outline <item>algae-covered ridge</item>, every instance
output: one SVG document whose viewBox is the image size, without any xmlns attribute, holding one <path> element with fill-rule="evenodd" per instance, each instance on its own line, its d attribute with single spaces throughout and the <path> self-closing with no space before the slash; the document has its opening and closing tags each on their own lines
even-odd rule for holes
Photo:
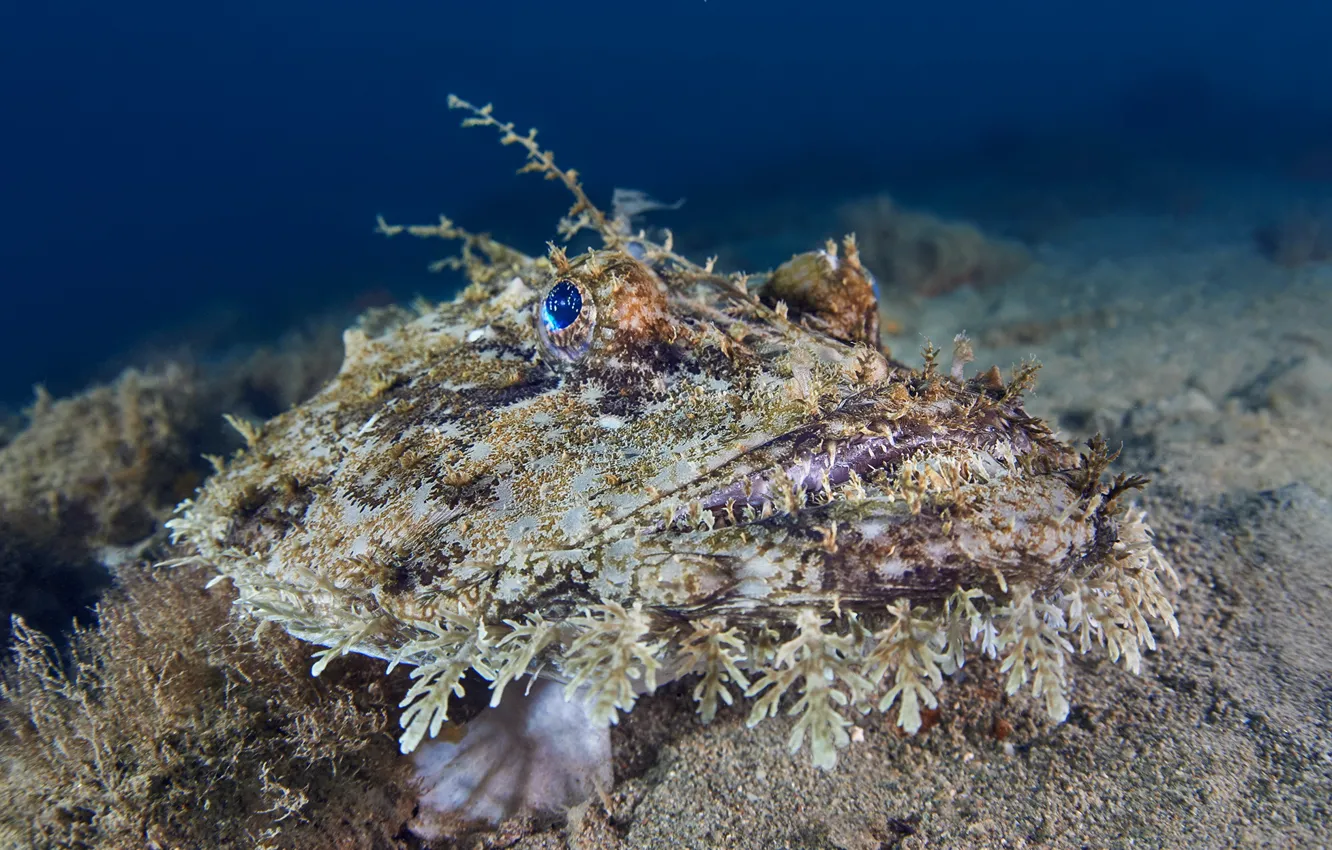
<svg viewBox="0 0 1332 850">
<path fill-rule="evenodd" d="M 694 676 L 693 697 L 705 722 L 724 704 L 749 699 L 751 726 L 784 710 L 794 716 L 791 751 L 808 743 L 815 765 L 832 766 L 858 713 L 896 710 L 897 725 L 915 733 L 946 677 L 980 654 L 998 658 L 1009 694 L 1028 685 L 1056 721 L 1069 714 L 1069 657 L 1099 647 L 1137 673 L 1142 650 L 1155 646 L 1149 619 L 1177 629 L 1162 577 L 1174 575 L 1154 547 L 1142 514 L 1124 499 L 1142 479 L 1105 476 L 1113 456 L 1098 439 L 1077 453 L 1021 407 L 1034 369 L 965 375 L 971 347 L 959 336 L 950 370 L 941 371 L 933 348 L 919 371 L 895 361 L 879 344 L 876 295 L 853 238 L 798 257 L 767 275 L 722 274 L 690 261 L 589 202 L 576 173 L 484 108 L 451 97 L 450 105 L 527 151 L 527 170 L 564 183 L 576 198 L 559 234 L 594 230 L 605 246 L 573 258 L 553 245 L 546 257 L 531 257 L 443 220 L 410 233 L 461 240 L 467 288 L 452 302 L 419 305 L 396 321 L 346 331 L 346 359 L 336 378 L 314 398 L 260 426 L 241 425 L 248 447 L 225 462 L 170 524 L 176 540 L 236 587 L 240 607 L 320 646 L 313 673 L 352 651 L 415 667 L 402 718 L 404 753 L 439 732 L 469 670 L 490 681 L 494 705 L 524 676 L 557 678 L 604 723 L 669 677 Z"/>
</svg>

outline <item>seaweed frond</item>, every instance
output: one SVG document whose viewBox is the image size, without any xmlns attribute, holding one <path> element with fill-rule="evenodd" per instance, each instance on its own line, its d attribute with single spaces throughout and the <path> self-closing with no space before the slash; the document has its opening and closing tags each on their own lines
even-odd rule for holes
<svg viewBox="0 0 1332 850">
<path fill-rule="evenodd" d="M 1173 606 L 1161 581 L 1162 573 L 1178 584 L 1178 577 L 1153 544 L 1141 511 L 1130 507 L 1121 524 L 1120 535 L 1105 565 L 1091 576 L 1067 580 L 1061 591 L 1068 606 L 1068 629 L 1078 637 L 1080 652 L 1086 653 L 1094 643 L 1104 646 L 1112 662 L 1123 662 L 1125 668 L 1136 674 L 1140 672 L 1142 648 L 1156 649 L 1156 640 L 1146 618 L 1160 619 L 1178 636 L 1178 626 Z"/>
<path fill-rule="evenodd" d="M 922 348 L 922 381 L 927 384 L 933 381 L 938 373 L 938 359 L 941 353 L 939 348 L 933 345 L 932 341 L 927 339 Z"/>
<path fill-rule="evenodd" d="M 1064 596 L 1069 606 L 1067 617 L 1070 633 L 1076 635 L 1079 652 L 1084 654 L 1097 644 L 1106 648 L 1111 661 L 1117 663 L 1122 660 L 1126 669 L 1136 674 L 1140 672 L 1142 636 L 1134 627 L 1135 619 L 1114 584 L 1069 581 L 1064 588 Z"/>
<path fill-rule="evenodd" d="M 737 628 L 726 628 L 723 622 L 713 619 L 692 622 L 693 631 L 684 641 L 679 652 L 682 671 L 701 671 L 702 675 L 693 692 L 693 698 L 699 705 L 698 711 L 704 724 L 710 722 L 715 716 L 719 699 L 729 706 L 734 702 L 728 684 L 734 682 L 743 691 L 750 687 L 750 682 L 737 665 L 746 659 L 745 644 Z"/>
<path fill-rule="evenodd" d="M 1005 387 L 1000 403 L 1013 403 L 1031 391 L 1036 386 L 1036 376 L 1040 369 L 1040 363 L 1034 360 L 1025 360 L 1016 367 L 1012 378 Z"/>
<path fill-rule="evenodd" d="M 951 656 L 938 650 L 940 631 L 938 621 L 926 608 L 912 608 L 907 600 L 897 600 L 888 610 L 895 620 L 890 626 L 875 635 L 877 644 L 866 658 L 869 681 L 878 684 L 890 669 L 895 671 L 894 685 L 880 700 L 877 707 L 883 713 L 898 703 L 897 725 L 910 734 L 917 732 L 922 724 L 920 706 L 922 702 L 931 709 L 938 705 L 935 693 L 942 685 L 941 661 L 945 661 Z"/>
<path fill-rule="evenodd" d="M 988 594 L 978 588 L 965 589 L 958 587 L 945 603 L 945 644 L 942 661 L 944 672 L 952 674 L 964 666 L 968 643 L 979 643 L 982 654 L 992 658 L 998 657 L 998 630 L 990 613 L 977 607 L 976 602 L 989 600 Z"/>
<path fill-rule="evenodd" d="M 513 122 L 501 122 L 493 116 L 493 106 L 489 104 L 478 107 L 451 93 L 448 97 L 448 108 L 467 110 L 472 116 L 463 120 L 463 127 L 484 126 L 495 128 L 501 135 L 501 145 L 518 144 L 526 150 L 527 162 L 518 173 L 540 173 L 547 179 L 560 181 L 574 197 L 575 201 L 558 227 L 561 235 L 566 242 L 582 229 L 594 229 L 601 235 L 607 247 L 619 247 L 624 239 L 613 222 L 589 199 L 575 170 L 561 168 L 555 164 L 553 152 L 543 149 L 536 141 L 537 131 L 534 127 L 524 135 L 517 134 Z"/>
<path fill-rule="evenodd" d="M 581 633 L 565 651 L 563 667 L 569 678 L 565 697 L 571 697 L 584 686 L 592 723 L 616 722 L 616 710 L 630 711 L 639 695 L 639 682 L 645 692 L 654 692 L 664 644 L 646 639 L 653 630 L 650 618 L 639 602 L 627 610 L 615 602 L 590 607 L 568 622 Z"/>
<path fill-rule="evenodd" d="M 1161 576 L 1165 575 L 1177 589 L 1181 586 L 1179 576 L 1154 543 L 1152 529 L 1147 525 L 1145 512 L 1141 508 L 1129 507 L 1121 521 L 1119 539 L 1111 551 L 1112 566 L 1128 573 L 1139 583 L 1140 603 L 1148 616 L 1160 618 L 1168 624 L 1174 635 L 1178 636 L 1179 630 L 1172 604 L 1161 581 Z"/>
<path fill-rule="evenodd" d="M 498 277 L 509 277 L 518 268 L 534 262 L 532 258 L 484 233 L 474 233 L 458 226 L 450 219 L 441 215 L 436 225 L 390 225 L 381 214 L 376 219 L 376 232 L 390 238 L 404 232 L 418 238 L 437 238 L 460 241 L 462 245 L 460 255 L 436 261 L 429 266 L 430 271 L 435 272 L 451 269 L 463 272 L 469 280 L 485 284 Z"/>
<path fill-rule="evenodd" d="M 545 648 L 555 641 L 557 634 L 556 624 L 545 619 L 538 611 L 526 616 L 522 623 L 508 620 L 503 622 L 512 630 L 494 644 L 494 658 L 489 666 L 493 669 L 491 707 L 500 704 L 506 686 L 526 674 L 537 675 L 532 666 L 535 660 Z"/>
<path fill-rule="evenodd" d="M 1006 694 L 1013 695 L 1030 680 L 1033 694 L 1044 701 L 1048 716 L 1057 722 L 1064 722 L 1069 711 L 1066 657 L 1074 649 L 1063 633 L 1067 624 L 1062 608 L 1055 603 L 1036 597 L 1030 588 L 1018 586 L 1013 589 L 1013 600 L 1002 612 L 1007 624 L 999 639 L 1000 646 L 1007 650 L 999 669 L 1008 675 L 1005 685 Z"/>
<path fill-rule="evenodd" d="M 975 360 L 975 353 L 970 339 L 964 331 L 954 336 L 953 358 L 950 369 L 950 376 L 959 383 L 965 382 L 965 366 Z"/>
<path fill-rule="evenodd" d="M 484 662 L 486 642 L 485 626 L 476 619 L 463 613 L 446 612 L 441 622 L 416 621 L 410 624 L 429 636 L 407 642 L 389 663 L 389 672 L 402 662 L 418 664 L 410 675 L 414 682 L 399 706 L 405 709 L 400 720 L 403 732 L 399 740 L 400 751 L 405 754 L 413 752 L 428 733 L 433 739 L 448 719 L 448 704 L 452 695 L 463 696 L 462 678 L 474 667 L 484 676 L 495 678 Z"/>
<path fill-rule="evenodd" d="M 1119 456 L 1120 450 L 1110 450 L 1102 434 L 1098 433 L 1086 441 L 1087 451 L 1080 453 L 1078 467 L 1073 471 L 1071 482 L 1083 499 L 1089 498 L 1099 486 L 1104 473 Z"/>
<path fill-rule="evenodd" d="M 64 651 L 18 619 L 0 686 L 0 846 L 45 848 L 142 847 L 276 848 L 388 847 L 411 815 L 420 792 L 412 786 L 412 762 L 402 759 L 392 741 L 396 684 L 385 681 L 381 665 L 364 658 L 348 658 L 315 680 L 306 675 L 311 646 L 277 629 L 235 619 L 230 588 L 200 591 L 206 571 L 187 564 L 165 571 L 131 563 L 118 569 L 117 583 L 99 603 L 96 626 L 76 629 Z"/>
<path fill-rule="evenodd" d="M 788 742 L 792 754 L 801 748 L 807 735 L 810 740 L 812 762 L 816 767 L 831 768 L 836 762 L 836 749 L 845 747 L 849 742 L 848 726 L 851 722 L 842 715 L 842 708 L 858 700 L 873 687 L 855 668 L 857 653 L 855 635 L 830 634 L 823 629 L 829 622 L 810 609 L 801 609 L 796 618 L 796 634 L 777 649 L 770 669 L 764 670 L 762 676 L 746 690 L 746 696 L 762 695 L 756 702 L 746 723 L 751 727 L 777 713 L 780 698 L 799 681 L 800 698 L 787 713 L 799 717 Z M 845 691 L 834 686 L 839 680 L 846 685 Z"/>
</svg>

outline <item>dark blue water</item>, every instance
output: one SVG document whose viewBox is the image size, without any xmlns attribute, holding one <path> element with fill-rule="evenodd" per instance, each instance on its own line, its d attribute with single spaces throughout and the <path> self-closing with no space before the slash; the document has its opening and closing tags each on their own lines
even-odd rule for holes
<svg viewBox="0 0 1332 850">
<path fill-rule="evenodd" d="M 221 3 L 48 1 L 8 5 L 0 17 L 0 202 L 0 399 L 24 399 L 35 381 L 68 393 L 146 343 L 191 340 L 201 348 L 269 335 L 305 314 L 367 299 L 441 293 L 448 284 L 423 269 L 445 247 L 386 240 L 371 232 L 377 212 L 399 221 L 428 221 L 441 212 L 537 250 L 566 201 L 555 187 L 511 176 L 519 157 L 480 131 L 462 131 L 444 105 L 447 92 L 498 104 L 504 117 L 536 127 L 563 162 L 583 170 L 595 198 L 607 199 L 613 185 L 640 187 L 666 199 L 688 195 L 695 216 L 775 194 L 829 186 L 888 185 L 1004 172 L 1018 180 L 1111 179 L 1148 157 L 1196 158 L 1281 170 L 1332 145 L 1332 13 L 1318 1 L 1130 0 L 903 3 L 674 0 L 670 3 L 520 2 L 237 0 Z"/>
</svg>

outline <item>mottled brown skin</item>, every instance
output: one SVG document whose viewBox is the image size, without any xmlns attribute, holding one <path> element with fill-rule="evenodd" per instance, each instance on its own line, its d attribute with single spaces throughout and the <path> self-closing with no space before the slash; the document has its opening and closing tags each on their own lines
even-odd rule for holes
<svg viewBox="0 0 1332 850">
<path fill-rule="evenodd" d="M 815 602 L 878 617 L 893 598 L 935 603 L 958 585 L 994 587 L 1002 580 L 1051 585 L 1113 540 L 1112 524 L 1095 516 L 1036 558 L 987 511 L 999 503 L 1030 501 L 1037 519 L 1064 510 L 1079 497 L 1058 471 L 1077 467 L 1077 457 L 1023 412 L 1015 393 L 991 376 L 960 382 L 933 369 L 916 372 L 842 336 L 863 336 L 865 278 L 847 278 L 845 257 L 826 282 L 804 287 L 808 295 L 851 288 L 855 297 L 829 297 L 811 324 L 809 302 L 787 317 L 737 290 L 734 281 L 676 262 L 645 263 L 614 251 L 528 264 L 518 279 L 491 275 L 457 300 L 372 341 L 352 331 L 347 365 L 323 395 L 267 424 L 257 442 L 205 491 L 198 506 L 225 520 L 222 546 L 268 558 L 266 569 L 281 582 L 284 565 L 309 570 L 369 608 L 400 618 L 427 616 L 436 605 L 464 596 L 495 622 L 536 611 L 559 617 L 608 600 L 641 601 L 667 623 L 718 612 L 780 626 L 790 610 Z M 557 280 L 571 280 L 597 304 L 588 353 L 571 361 L 544 347 L 534 328 L 534 303 Z M 896 473 L 904 460 L 977 455 L 1007 454 L 1016 465 L 1000 487 L 953 481 L 904 483 Z M 947 542 L 944 524 L 987 542 L 970 556 Z M 362 648 L 390 656 L 398 639 L 387 628 Z M 901 576 L 876 573 L 892 557 L 908 561 Z M 756 561 L 779 565 L 759 583 L 748 574 Z M 660 581 L 654 564 L 670 562 L 679 576 Z M 866 523 L 888 529 L 872 541 L 860 532 Z M 832 522 L 840 529 L 835 543 L 823 543 Z M 858 498 L 847 496 L 852 471 Z M 728 538 L 742 528 L 743 546 Z"/>
<path fill-rule="evenodd" d="M 897 724 L 914 733 L 944 678 L 978 652 L 1000 659 L 1009 694 L 1028 682 L 1056 721 L 1068 716 L 1066 655 L 1101 645 L 1133 671 L 1154 640 L 1147 617 L 1178 627 L 1158 576 L 1168 573 L 1140 513 L 1118 503 L 1141 479 L 1101 480 L 1112 455 L 1097 441 L 1080 456 L 1021 408 L 1035 367 L 1020 367 L 1007 382 L 996 368 L 967 379 L 970 345 L 960 336 L 947 374 L 928 345 L 920 371 L 891 360 L 879 344 L 874 286 L 851 241 L 793 259 L 770 275 L 719 275 L 619 226 L 593 207 L 574 174 L 484 107 L 450 101 L 528 152 L 528 168 L 564 183 L 576 197 L 563 231 L 592 226 L 607 246 L 571 259 L 557 248 L 539 260 L 442 222 L 410 232 L 463 240 L 468 287 L 452 302 L 424 306 L 391 328 L 348 330 L 343 368 L 319 396 L 257 428 L 242 426 L 249 448 L 225 464 L 171 524 L 177 540 L 235 585 L 242 608 L 322 647 L 314 672 L 342 653 L 357 652 L 415 666 L 401 721 L 403 753 L 438 734 L 469 670 L 490 681 L 497 704 L 515 679 L 538 675 L 566 681 L 566 696 L 582 695 L 592 725 L 608 723 L 665 676 L 700 674 L 693 695 L 704 721 L 737 695 L 752 698 L 751 725 L 776 714 L 783 694 L 798 694 L 790 749 L 809 743 L 814 765 L 831 768 L 858 711 L 897 709 Z"/>
</svg>

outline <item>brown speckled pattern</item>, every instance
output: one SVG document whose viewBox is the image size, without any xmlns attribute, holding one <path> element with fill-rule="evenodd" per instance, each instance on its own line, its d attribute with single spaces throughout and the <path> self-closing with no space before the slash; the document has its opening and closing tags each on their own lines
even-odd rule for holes
<svg viewBox="0 0 1332 850">
<path fill-rule="evenodd" d="M 537 260 L 506 250 L 494 263 L 470 263 L 472 285 L 452 302 L 429 306 L 376 336 L 349 329 L 343 369 L 317 397 L 263 425 L 174 521 L 176 535 L 238 586 L 242 606 L 330 649 L 316 667 L 349 650 L 418 665 L 404 749 L 440 727 L 454 683 L 470 667 L 502 685 L 535 669 L 589 686 L 601 717 L 626 709 L 657 674 L 704 673 L 696 697 L 705 716 L 736 693 L 801 693 L 817 762 L 831 765 L 832 746 L 845 746 L 845 706 L 870 707 L 897 675 L 881 709 L 899 701 L 904 728 L 920 725 L 908 700 L 929 702 L 940 675 L 962 665 L 968 649 L 1004 654 L 1011 690 L 1030 677 L 1054 714 L 1067 713 L 1064 652 L 1108 642 L 1122 655 L 1153 643 L 1141 612 L 1173 622 L 1155 574 L 1160 563 L 1138 515 L 1126 514 L 1117 497 L 1138 482 L 1099 483 L 1107 458 L 1099 446 L 1080 457 L 1021 409 L 1026 371 L 1006 384 L 995 370 L 970 379 L 896 363 L 866 337 L 866 279 L 853 244 L 793 259 L 802 282 L 717 275 L 643 239 L 640 262 L 608 231 L 608 248 L 569 260 L 559 251 Z M 558 280 L 572 281 L 596 309 L 581 350 L 557 350 L 537 330 L 539 301 Z M 1080 593 L 1107 603 L 1079 607 Z M 776 709 L 759 703 L 752 723 Z"/>
</svg>

